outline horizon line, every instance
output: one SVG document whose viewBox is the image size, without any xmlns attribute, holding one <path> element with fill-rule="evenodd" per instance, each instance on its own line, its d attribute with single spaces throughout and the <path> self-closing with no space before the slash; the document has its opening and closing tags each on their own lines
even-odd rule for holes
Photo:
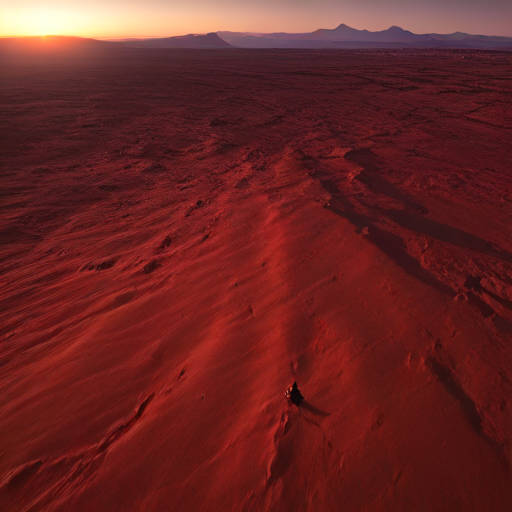
<svg viewBox="0 0 512 512">
<path fill-rule="evenodd" d="M 43 34 L 21 35 L 0 35 L 0 39 L 9 38 L 36 37 L 74 37 L 87 39 L 108 40 L 121 40 L 130 38 L 139 39 L 155 39 L 177 37 L 188 35 L 205 35 L 209 33 L 228 32 L 235 32 L 245 34 L 256 34 L 260 35 L 279 34 L 308 34 L 313 33 L 319 30 L 334 30 L 342 25 L 355 30 L 362 31 L 366 30 L 371 33 L 386 31 L 394 27 L 400 28 L 402 30 L 410 32 L 416 35 L 428 35 L 432 34 L 447 35 L 458 33 L 462 33 L 475 36 L 498 37 L 512 37 L 512 35 L 505 35 L 464 32 L 460 30 L 456 30 L 453 32 L 425 32 L 419 33 L 413 32 L 398 25 L 392 25 L 387 28 L 380 30 L 360 29 L 341 23 L 332 28 L 317 28 L 308 32 L 290 32 L 282 31 L 266 32 L 235 30 L 216 30 L 205 32 L 191 32 L 172 35 L 147 36 L 143 35 L 108 36 L 102 35 L 86 35 L 64 34 Z"/>
</svg>

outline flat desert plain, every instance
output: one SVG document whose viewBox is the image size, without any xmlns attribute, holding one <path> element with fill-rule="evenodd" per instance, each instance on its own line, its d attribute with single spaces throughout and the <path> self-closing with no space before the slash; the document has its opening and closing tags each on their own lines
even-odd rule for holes
<svg viewBox="0 0 512 512">
<path fill-rule="evenodd" d="M 508 511 L 512 509 L 512 54 L 503 52 L 434 50 L 358 51 L 161 50 L 124 49 L 109 51 L 1 55 L 2 154 L 0 502 L 4 511 L 319 511 Z M 306 401 L 298 407 L 287 403 L 284 392 L 295 380 Z"/>
</svg>

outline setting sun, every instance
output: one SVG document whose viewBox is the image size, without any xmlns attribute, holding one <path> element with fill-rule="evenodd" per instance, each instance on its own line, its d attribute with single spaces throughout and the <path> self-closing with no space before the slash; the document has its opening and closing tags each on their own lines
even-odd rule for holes
<svg viewBox="0 0 512 512">
<path fill-rule="evenodd" d="M 14 35 L 33 35 L 37 36 L 52 35 L 73 35 L 82 33 L 87 29 L 88 21 L 88 16 L 71 11 L 66 11 L 58 9 L 4 9 L 0 28 L 3 36 L 6 33 Z"/>
<path fill-rule="evenodd" d="M 67 15 L 57 11 L 39 11 L 37 12 L 27 12 L 26 15 L 25 24 L 31 31 L 33 33 L 37 35 L 47 35 L 63 33 L 65 31 L 68 17 Z"/>
</svg>

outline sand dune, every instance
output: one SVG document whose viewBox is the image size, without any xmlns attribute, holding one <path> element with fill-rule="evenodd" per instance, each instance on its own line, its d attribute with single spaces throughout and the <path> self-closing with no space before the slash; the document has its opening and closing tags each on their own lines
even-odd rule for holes
<svg viewBox="0 0 512 512">
<path fill-rule="evenodd" d="M 170 510 L 217 511 L 452 510 L 508 511 L 512 505 L 511 460 L 512 307 L 510 129 L 511 56 L 494 52 L 408 51 L 385 52 L 177 51 L 135 50 L 80 57 L 2 56 L 2 252 L 0 258 L 3 320 L 0 359 L 0 499 L 3 511 L 153 511 Z M 299 407 L 288 404 L 283 393 L 295 379 L 306 401 Z"/>
</svg>

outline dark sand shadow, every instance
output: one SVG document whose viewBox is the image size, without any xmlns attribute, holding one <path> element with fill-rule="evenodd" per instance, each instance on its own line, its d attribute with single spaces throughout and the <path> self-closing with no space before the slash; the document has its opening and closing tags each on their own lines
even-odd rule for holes
<svg viewBox="0 0 512 512">
<path fill-rule="evenodd" d="M 443 293 L 453 298 L 457 295 L 454 289 L 438 280 L 434 275 L 422 266 L 420 262 L 409 253 L 403 238 L 390 232 L 380 228 L 373 223 L 374 219 L 356 212 L 353 204 L 342 195 L 340 190 L 331 179 L 319 180 L 323 188 L 331 194 L 331 201 L 324 207 L 337 215 L 345 218 L 355 226 L 360 233 L 366 227 L 366 238 L 370 241 L 410 275 L 431 286 Z M 511 254 L 499 248 L 494 247 L 491 243 L 456 228 L 442 224 L 411 212 L 384 210 L 388 217 L 403 227 L 417 231 L 433 238 L 453 244 L 467 247 L 476 251 L 502 260 L 506 262 L 512 259 Z M 477 307 L 485 319 L 491 317 L 497 330 L 502 333 L 512 332 L 512 323 L 497 314 L 495 310 L 477 295 L 473 293 L 467 293 L 470 303 Z M 512 303 L 481 287 L 480 278 L 470 277 L 465 281 L 465 287 L 469 290 L 485 293 L 496 300 L 504 306 L 510 309 Z"/>
<path fill-rule="evenodd" d="M 495 247 L 493 244 L 472 234 L 459 229 L 427 218 L 413 213 L 400 210 L 394 211 L 386 211 L 389 217 L 403 227 L 416 231 L 435 239 L 455 245 L 466 247 L 481 253 L 501 260 L 510 263 L 512 262 L 512 254 L 500 248 Z"/>
<path fill-rule="evenodd" d="M 367 227 L 367 232 L 366 237 L 383 252 L 409 274 L 449 296 L 453 297 L 457 294 L 451 287 L 439 281 L 436 277 L 423 267 L 419 261 L 407 252 L 407 248 L 403 239 L 397 235 L 382 229 L 373 224 L 372 220 L 365 216 L 355 212 L 352 204 L 340 195 L 332 195 L 330 203 L 325 207 L 337 215 L 347 219 L 360 230 Z M 322 186 L 331 193 L 335 185 L 330 182 L 322 181 Z"/>
<path fill-rule="evenodd" d="M 369 149 L 351 150 L 345 154 L 345 159 L 353 162 L 363 167 L 363 171 L 357 175 L 356 179 L 362 182 L 371 190 L 377 193 L 384 195 L 397 201 L 402 202 L 405 206 L 424 214 L 429 212 L 424 206 L 410 198 L 409 196 L 401 191 L 392 183 L 377 173 L 381 166 L 381 162 L 378 156 Z"/>
<path fill-rule="evenodd" d="M 496 454 L 503 465 L 509 470 L 510 465 L 504 451 L 504 445 L 499 441 L 500 440 L 484 429 L 483 422 L 483 417 L 479 410 L 479 407 L 456 380 L 451 369 L 443 364 L 435 356 L 429 356 L 425 362 L 426 366 L 442 385 L 447 392 L 457 400 L 466 419 L 474 431 L 483 441 L 487 443 Z"/>
</svg>

